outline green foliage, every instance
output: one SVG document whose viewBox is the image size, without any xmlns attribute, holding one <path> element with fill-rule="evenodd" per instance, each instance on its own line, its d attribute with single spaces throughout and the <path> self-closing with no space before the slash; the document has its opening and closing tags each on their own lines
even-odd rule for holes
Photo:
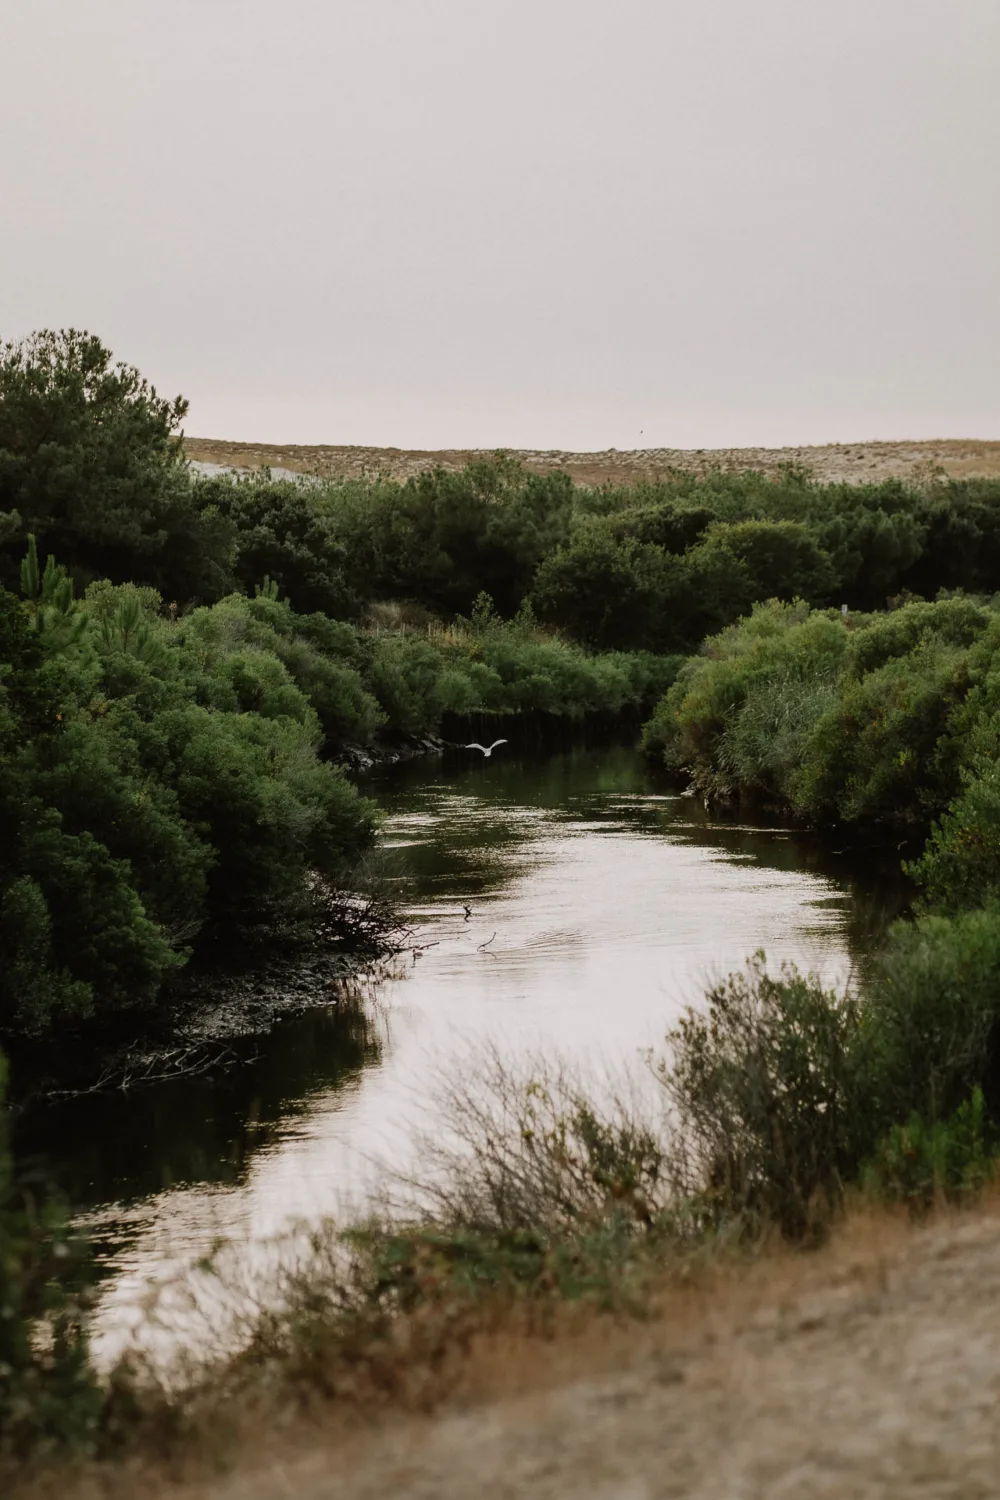
<svg viewBox="0 0 1000 1500">
<path fill-rule="evenodd" d="M 960 762 L 959 784 L 947 810 L 934 829 L 921 857 L 909 869 L 924 889 L 926 905 L 951 910 L 997 898 L 1000 893 L 1000 865 L 998 861 L 996 832 L 1000 818 L 997 772 L 998 738 L 1000 734 L 1000 616 L 991 613 L 967 658 L 972 687 L 962 706 L 955 712 L 951 726 Z"/>
<path fill-rule="evenodd" d="M 96 337 L 73 330 L 40 332 L 20 343 L 0 345 L 0 512 L 10 517 L 4 529 L 7 539 L 0 554 L 0 580 L 12 584 L 27 533 L 36 535 L 81 577 L 107 576 L 118 582 L 131 578 L 170 588 L 176 596 L 217 595 L 228 576 L 230 529 L 211 509 L 196 508 L 177 432 L 187 408 L 182 398 L 164 401 L 133 367 L 118 363 Z"/>
<path fill-rule="evenodd" d="M 925 828 L 956 793 L 970 741 L 967 708 L 992 659 L 982 648 L 995 618 L 989 609 L 962 598 L 931 603 L 913 602 L 886 616 L 841 617 L 799 603 L 756 605 L 749 616 L 705 642 L 701 654 L 687 664 L 645 728 L 644 746 L 676 768 L 686 770 L 699 788 L 713 795 L 760 797 L 823 824 L 836 821 Z"/>
<path fill-rule="evenodd" d="M 560 548 L 544 559 L 535 578 L 532 600 L 540 618 L 564 630 L 597 650 L 607 650 L 632 645 L 646 649 L 687 643 L 686 621 L 675 622 L 669 602 L 672 593 L 683 593 L 687 578 L 683 563 L 659 547 L 631 539 L 620 541 L 594 528 L 578 535 L 569 546 Z"/>
<path fill-rule="evenodd" d="M 447 619 L 487 591 L 507 618 L 532 597 L 541 617 L 595 649 L 689 650 L 769 597 L 872 609 L 903 593 L 992 589 L 1000 563 L 1000 484 L 988 481 L 819 486 L 794 465 L 777 474 L 673 473 L 659 482 L 588 490 L 559 473 L 535 475 L 505 453 L 476 459 L 459 472 L 438 468 L 400 484 L 379 476 L 303 484 L 273 480 L 268 473 L 197 480 L 182 460 L 178 431 L 187 403 L 162 400 L 137 371 L 119 362 L 89 333 L 44 331 L 0 351 L 0 581 L 12 586 L 26 535 L 36 534 L 80 582 L 99 577 L 149 584 L 178 602 L 216 599 L 236 584 L 248 593 L 267 576 L 278 584 L 296 611 L 360 618 L 373 603 L 403 600 Z"/>
<path fill-rule="evenodd" d="M 970 686 L 965 653 L 937 644 L 918 648 L 904 658 L 893 659 L 857 681 L 842 679 L 836 700 L 816 719 L 803 750 L 801 766 L 790 781 L 791 799 L 798 810 L 814 818 L 924 826 L 946 802 L 957 780 L 956 753 L 948 732 L 952 712 Z"/>
<path fill-rule="evenodd" d="M 86 1326 L 88 1280 L 86 1262 L 79 1244 L 69 1233 L 59 1204 L 40 1195 L 31 1183 L 15 1180 L 2 1120 L 7 1067 L 0 1053 L 0 1455 L 46 1454 L 60 1448 L 90 1447 L 94 1443 L 104 1399 L 90 1362 Z"/>
<path fill-rule="evenodd" d="M 299 616 L 268 577 L 252 599 L 236 594 L 181 615 L 149 587 L 100 581 L 77 601 L 70 578 L 51 560 L 42 573 L 32 545 L 24 564 L 25 601 L 0 592 L 0 741 L 4 770 L 0 805 L 0 1031 L 44 1034 L 64 1022 L 109 1021 L 124 1010 L 154 1004 L 168 975 L 185 961 L 205 924 L 248 922 L 295 906 L 309 870 L 340 881 L 373 838 L 377 815 L 333 761 L 340 753 L 370 745 L 380 729 L 416 735 L 437 731 L 444 712 L 543 712 L 572 718 L 648 705 L 671 679 L 678 662 L 643 656 L 592 657 L 581 648 L 543 636 L 527 610 L 505 623 L 484 595 L 470 618 L 448 632 L 366 632 L 318 613 Z"/>
<path fill-rule="evenodd" d="M 760 952 L 742 973 L 736 973 L 708 992 L 705 1010 L 689 1011 L 667 1038 L 673 1058 L 660 1071 L 678 1111 L 681 1139 L 692 1157 L 693 1185 L 705 1195 L 706 1208 L 714 1215 L 779 1225 L 786 1235 L 796 1238 L 822 1227 L 841 1200 L 843 1187 L 867 1144 L 870 1113 L 864 1091 L 858 1002 L 826 991 L 816 979 L 786 968 L 779 979 L 768 975 Z"/>
<path fill-rule="evenodd" d="M 599 1220 L 558 1230 L 530 1227 L 512 1229 L 426 1226 L 394 1227 L 351 1237 L 364 1253 L 370 1279 L 370 1304 L 388 1311 L 412 1314 L 451 1297 L 472 1304 L 509 1297 L 577 1301 L 586 1299 L 604 1308 L 640 1310 L 654 1272 L 649 1243 L 637 1235 L 635 1217 L 625 1209 L 613 1209 Z"/>
<path fill-rule="evenodd" d="M 801 594 L 821 601 L 830 595 L 835 581 L 832 565 L 805 527 L 793 522 L 746 521 L 735 524 L 719 522 L 709 525 L 702 539 L 679 556 L 667 547 L 627 534 L 619 537 L 624 518 L 617 515 L 615 528 L 598 523 L 580 529 L 570 544 L 549 555 L 538 569 L 532 598 L 541 617 L 600 649 L 635 646 L 656 650 L 688 648 L 748 610 L 755 600 L 777 597 L 791 599 Z"/>
<path fill-rule="evenodd" d="M 996 1136 L 986 1113 L 983 1091 L 977 1087 L 948 1119 L 929 1122 L 914 1111 L 905 1125 L 895 1125 L 880 1143 L 862 1175 L 867 1190 L 891 1201 L 902 1201 L 919 1210 L 928 1209 L 940 1197 L 961 1202 L 971 1198 L 996 1176 L 998 1162 Z"/>
<path fill-rule="evenodd" d="M 258 510 L 264 506 L 269 533 L 286 538 L 291 532 L 300 551 L 295 565 L 301 573 L 308 553 L 315 571 L 343 568 L 343 610 L 355 610 L 359 602 L 409 599 L 445 616 L 470 607 L 479 592 L 488 591 L 506 615 L 515 612 L 529 591 L 536 567 L 544 555 L 568 534 L 574 488 L 565 475 L 535 476 L 502 454 L 472 461 L 459 473 L 437 468 L 400 485 L 380 477 L 309 486 L 276 486 L 260 479 L 228 502 L 221 499 L 220 481 L 202 493 L 234 517 L 241 528 L 249 522 L 261 527 Z M 266 571 L 284 580 L 297 607 L 306 605 L 280 553 Z M 314 607 L 330 608 L 313 594 Z"/>
<path fill-rule="evenodd" d="M 740 791 L 780 799 L 787 796 L 787 782 L 798 765 L 805 741 L 817 717 L 835 696 L 835 684 L 849 647 L 841 621 L 813 612 L 803 603 L 785 604 L 775 601 L 755 607 L 749 617 L 706 642 L 702 654 L 685 665 L 643 732 L 646 751 L 662 755 L 672 767 L 688 769 L 701 789 L 728 796 Z"/>
<path fill-rule="evenodd" d="M 837 574 L 829 557 L 805 525 L 789 520 L 748 520 L 735 523 L 718 522 L 709 528 L 703 540 L 690 556 L 691 562 L 700 564 L 702 573 L 710 571 L 705 565 L 712 559 L 715 574 L 737 578 L 742 574 L 746 596 L 745 608 L 756 601 L 773 598 L 789 601 L 801 597 L 820 604 L 828 601 L 837 583 Z M 737 596 L 735 587 L 729 597 L 719 600 L 719 609 L 726 613 Z"/>
<path fill-rule="evenodd" d="M 295 482 L 274 480 L 266 473 L 243 477 L 215 477 L 198 482 L 193 500 L 203 513 L 213 513 L 226 520 L 236 534 L 231 573 L 242 590 L 249 594 L 265 577 L 284 593 L 293 607 L 300 612 L 321 611 L 339 618 L 355 615 L 360 602 L 346 576 L 346 551 L 334 532 L 331 515 L 316 504 L 306 487 Z"/>
<path fill-rule="evenodd" d="M 909 872 L 923 888 L 926 905 L 954 912 L 983 901 L 1000 899 L 1000 764 L 998 758 L 1000 723 L 993 715 L 985 722 L 976 724 L 969 763 L 962 770 L 962 789 L 933 831 L 919 859 L 908 865 Z"/>
<path fill-rule="evenodd" d="M 705 1009 L 690 1011 L 669 1037 L 670 1057 L 659 1069 L 677 1112 L 679 1145 L 687 1157 L 688 1190 L 712 1223 L 734 1216 L 742 1225 L 778 1224 L 792 1239 L 822 1231 L 840 1201 L 845 1183 L 862 1179 L 880 1192 L 923 1203 L 936 1192 L 968 1193 L 992 1175 L 996 1149 L 995 1121 L 1000 1103 L 1000 914 L 994 909 L 896 923 L 869 983 L 857 994 L 839 995 L 788 968 L 777 978 L 767 975 L 762 956 L 709 992 Z"/>
<path fill-rule="evenodd" d="M 987 908 L 967 910 L 952 917 L 930 915 L 894 925 L 868 991 L 871 1045 L 876 1059 L 880 1107 L 887 1120 L 903 1120 L 913 1109 L 932 1122 L 948 1117 L 977 1085 L 983 1087 L 990 1110 L 1000 1107 L 1000 1032 L 1000 911 Z"/>
<path fill-rule="evenodd" d="M 44 572 L 39 569 L 35 536 L 29 533 L 27 554 L 21 565 L 20 573 L 21 591 L 28 603 L 35 630 L 46 638 L 45 645 L 51 652 L 71 647 L 78 641 L 86 628 L 86 622 L 76 605 L 73 582 L 62 567 L 56 564 L 54 556 L 49 555 Z"/>
<path fill-rule="evenodd" d="M 156 591 L 129 585 L 94 584 L 83 601 L 73 601 L 71 584 L 52 564 L 41 578 L 31 551 L 24 572 L 31 597 L 23 605 L 0 593 L 0 646 L 6 661 L 0 747 L 0 1030 L 42 1033 L 63 1021 L 106 1020 L 127 1008 L 152 1004 L 206 921 L 247 921 L 298 902 L 309 870 L 337 881 L 372 840 L 376 809 L 358 796 L 340 769 L 319 757 L 321 731 L 316 712 L 279 654 L 286 646 L 321 692 L 329 719 L 346 703 L 369 727 L 379 712 L 354 671 L 330 666 L 307 642 L 297 640 L 291 611 L 274 599 L 231 599 L 180 620 L 162 611 Z M 333 701 L 337 681 L 346 686 L 341 700 Z"/>
</svg>

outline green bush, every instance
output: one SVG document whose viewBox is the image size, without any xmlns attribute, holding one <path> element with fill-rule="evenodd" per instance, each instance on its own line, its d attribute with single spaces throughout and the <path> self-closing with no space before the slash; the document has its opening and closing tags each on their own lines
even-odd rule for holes
<svg viewBox="0 0 1000 1500">
<path fill-rule="evenodd" d="M 993 716 L 975 725 L 969 762 L 961 771 L 962 790 L 950 804 L 946 815 L 936 824 L 920 857 L 906 867 L 923 889 L 924 903 L 929 908 L 953 911 L 1000 899 L 1000 766 L 997 755 L 1000 744 L 1000 719 Z"/>
<path fill-rule="evenodd" d="M 989 909 L 964 911 L 952 917 L 934 915 L 894 924 L 866 994 L 870 1044 L 877 1073 L 879 1111 L 887 1122 L 906 1120 L 913 1110 L 932 1123 L 947 1118 L 976 1087 L 983 1087 L 989 1109 L 1000 1107 L 998 1027 L 1000 1020 L 1000 911 Z"/>
<path fill-rule="evenodd" d="M 816 605 L 828 602 L 837 581 L 834 565 L 805 525 L 789 520 L 748 520 L 734 523 L 718 522 L 709 527 L 702 540 L 690 555 L 690 563 L 699 563 L 705 573 L 710 558 L 719 574 L 743 575 L 747 601 L 735 613 L 741 613 L 753 603 L 773 598 L 789 601 L 801 597 Z M 719 600 L 720 625 L 735 617 L 732 613 L 738 595 Z"/>
<path fill-rule="evenodd" d="M 982 1089 L 976 1088 L 948 1119 L 929 1122 L 914 1112 L 905 1125 L 896 1125 L 880 1143 L 862 1175 L 866 1190 L 890 1201 L 903 1201 L 915 1209 L 927 1209 L 940 1197 L 962 1202 L 971 1198 L 996 1176 L 998 1162 L 996 1134 L 987 1116 Z"/>
<path fill-rule="evenodd" d="M 926 827 L 935 813 L 945 806 L 958 781 L 958 748 L 950 733 L 952 713 L 969 689 L 967 652 L 930 642 L 865 674 L 860 680 L 842 679 L 835 699 L 814 722 L 802 746 L 801 763 L 789 780 L 789 797 L 798 812 L 819 821 L 878 822 L 889 825 Z"/>
<path fill-rule="evenodd" d="M 873 1137 L 858 1000 L 826 991 L 816 979 L 786 968 L 778 979 L 768 975 L 760 952 L 743 972 L 734 974 L 708 992 L 705 1010 L 691 1010 L 668 1036 L 671 1058 L 660 1071 L 677 1112 L 680 1144 L 690 1155 L 690 1189 L 703 1195 L 708 1210 L 716 1219 L 734 1217 L 751 1224 L 777 1224 L 788 1237 L 797 1238 L 823 1228 L 841 1200 L 843 1189 Z"/>
<path fill-rule="evenodd" d="M 184 463 L 177 429 L 187 407 L 182 398 L 165 402 L 134 368 L 118 363 L 91 334 L 43 331 L 0 350 L 0 581 L 12 586 L 26 535 L 33 532 L 64 561 L 77 581 L 101 577 L 155 585 L 167 599 L 212 601 L 237 584 L 248 593 L 267 577 L 277 582 L 296 609 L 360 618 L 372 603 L 402 600 L 446 619 L 487 591 L 508 617 L 532 596 L 543 618 L 596 649 L 689 650 L 769 596 L 872 610 L 904 592 L 991 591 L 1000 565 L 1000 483 L 984 480 L 820 486 L 794 464 L 777 473 L 671 473 L 656 482 L 588 489 L 560 473 L 532 474 L 508 454 L 477 457 L 458 472 L 439 468 L 398 484 L 380 475 L 302 485 L 259 475 L 198 480 Z"/>
<path fill-rule="evenodd" d="M 41 578 L 31 552 L 25 576 L 31 596 L 24 604 L 0 594 L 0 645 L 8 665 L 0 683 L 0 1031 L 46 1031 L 63 1020 L 108 1019 L 123 1009 L 152 1003 L 207 920 L 245 921 L 299 902 L 309 870 L 338 881 L 372 840 L 377 816 L 337 767 L 319 757 L 321 730 L 315 711 L 279 653 L 286 648 L 312 686 L 323 689 L 328 720 L 354 718 L 366 733 L 379 712 L 353 667 L 324 671 L 324 659 L 294 633 L 294 617 L 272 600 L 229 599 L 180 621 L 162 612 L 156 591 L 101 583 L 76 602 L 70 582 L 52 562 Z"/>
<path fill-rule="evenodd" d="M 695 605 L 684 562 L 655 545 L 630 539 L 621 541 L 596 529 L 582 532 L 568 545 L 551 553 L 540 563 L 531 598 L 540 618 L 597 650 L 637 647 L 644 649 L 674 649 L 691 643 L 698 629 L 690 620 Z"/>
<path fill-rule="evenodd" d="M 700 655 L 688 662 L 644 729 L 644 747 L 675 769 L 686 770 L 700 790 L 729 797 L 761 796 L 817 823 L 853 822 L 922 829 L 944 810 L 959 787 L 962 763 L 970 754 L 970 723 L 981 711 L 982 687 L 991 678 L 993 613 L 967 600 L 953 599 L 934 604 L 912 603 L 888 616 L 841 617 L 812 609 L 803 602 L 756 605 L 749 616 L 705 642 Z"/>
<path fill-rule="evenodd" d="M 970 1192 L 992 1174 L 996 1138 L 993 1123 L 1000 1107 L 1000 915 L 993 910 L 897 922 L 871 979 L 860 993 L 839 995 L 791 969 L 769 976 L 760 953 L 744 972 L 734 974 L 708 993 L 706 1008 L 689 1012 L 669 1037 L 670 1057 L 659 1069 L 676 1111 L 678 1149 L 685 1155 L 688 1191 L 713 1222 L 732 1217 L 749 1226 L 776 1223 L 791 1239 L 821 1231 L 841 1201 L 844 1185 L 859 1178 L 888 1194 L 923 1201 L 935 1191 Z"/>
<path fill-rule="evenodd" d="M 0 552 L 0 582 L 12 587 L 28 534 L 35 534 L 83 579 L 108 576 L 118 583 L 131 579 L 169 589 L 171 598 L 216 597 L 228 587 L 232 528 L 214 509 L 196 506 L 177 431 L 188 406 L 182 398 L 164 401 L 135 368 L 118 363 L 96 337 L 73 330 L 39 332 L 24 342 L 0 345 L 0 515 L 7 515 L 6 541 Z"/>
<path fill-rule="evenodd" d="M 277 584 L 297 612 L 320 611 L 341 618 L 357 615 L 360 600 L 346 577 L 346 549 L 334 534 L 328 514 L 303 485 L 293 481 L 276 481 L 266 472 L 250 476 L 218 476 L 197 482 L 193 500 L 203 515 L 219 515 L 229 526 L 235 536 L 231 568 L 235 581 L 248 595 L 267 578 Z"/>
<path fill-rule="evenodd" d="M 789 782 L 814 721 L 829 703 L 849 648 L 843 623 L 802 603 L 771 602 L 755 606 L 749 616 L 706 642 L 701 655 L 685 664 L 644 730 L 644 746 L 649 753 L 661 755 L 671 767 L 688 771 L 700 789 L 728 795 L 741 792 L 760 793 L 781 801 L 789 798 Z"/>
</svg>

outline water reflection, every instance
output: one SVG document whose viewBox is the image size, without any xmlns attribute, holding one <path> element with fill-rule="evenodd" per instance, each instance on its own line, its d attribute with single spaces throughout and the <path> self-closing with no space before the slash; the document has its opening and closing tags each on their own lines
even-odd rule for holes
<svg viewBox="0 0 1000 1500">
<path fill-rule="evenodd" d="M 237 1043 L 231 1065 L 202 1077 L 182 1077 L 125 1092 L 114 1090 L 55 1103 L 28 1120 L 29 1130 L 15 1138 L 21 1152 L 41 1157 L 73 1203 L 89 1208 L 108 1201 L 141 1198 L 197 1181 L 234 1187 L 244 1181 L 253 1153 L 270 1148 L 319 1090 L 349 1090 L 364 1069 L 378 1061 L 381 1050 L 377 1024 L 366 1008 L 322 1008 L 280 1022 L 266 1038 Z"/>
<path fill-rule="evenodd" d="M 42 1155 L 85 1214 L 98 1239 L 111 1284 L 106 1315 L 136 1295 L 145 1277 L 206 1249 L 217 1232 L 251 1240 L 276 1232 L 297 1216 L 312 1217 L 365 1190 L 377 1158 L 405 1159 L 427 1074 L 477 1041 L 491 1040 L 510 1050 L 546 1048 L 605 1063 L 657 1042 L 685 1003 L 696 1002 L 705 984 L 763 946 L 772 964 L 789 959 L 838 983 L 861 964 L 902 899 L 898 883 L 825 854 L 816 842 L 764 821 L 714 819 L 695 801 L 659 784 L 637 755 L 622 749 L 583 750 L 521 761 L 512 748 L 506 758 L 425 762 L 372 776 L 371 787 L 388 811 L 385 840 L 396 866 L 413 933 L 412 948 L 357 1012 L 323 1006 L 286 1021 L 255 1043 L 244 1065 L 215 1076 L 175 1081 L 133 1092 L 72 1101 L 26 1120 L 18 1147 Z"/>
</svg>

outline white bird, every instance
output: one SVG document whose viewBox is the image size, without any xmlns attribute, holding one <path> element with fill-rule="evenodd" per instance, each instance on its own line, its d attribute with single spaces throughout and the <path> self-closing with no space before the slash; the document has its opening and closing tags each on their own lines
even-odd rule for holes
<svg viewBox="0 0 1000 1500">
<path fill-rule="evenodd" d="M 498 739 L 488 748 L 476 742 L 464 745 L 463 748 L 474 749 L 480 750 L 487 759 L 497 747 L 508 742 L 506 739 Z"/>
</svg>

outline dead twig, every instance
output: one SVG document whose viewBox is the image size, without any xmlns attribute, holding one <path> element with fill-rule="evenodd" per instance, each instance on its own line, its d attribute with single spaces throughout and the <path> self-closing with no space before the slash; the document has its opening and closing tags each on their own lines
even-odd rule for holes
<svg viewBox="0 0 1000 1500">
<path fill-rule="evenodd" d="M 78 1089 L 53 1090 L 46 1096 L 50 1098 L 74 1098 L 96 1094 L 114 1089 L 126 1092 L 132 1087 L 203 1075 L 208 1072 L 228 1068 L 242 1060 L 230 1046 L 195 1042 L 161 1051 L 146 1054 L 131 1050 L 113 1060 L 90 1086 Z"/>
</svg>

